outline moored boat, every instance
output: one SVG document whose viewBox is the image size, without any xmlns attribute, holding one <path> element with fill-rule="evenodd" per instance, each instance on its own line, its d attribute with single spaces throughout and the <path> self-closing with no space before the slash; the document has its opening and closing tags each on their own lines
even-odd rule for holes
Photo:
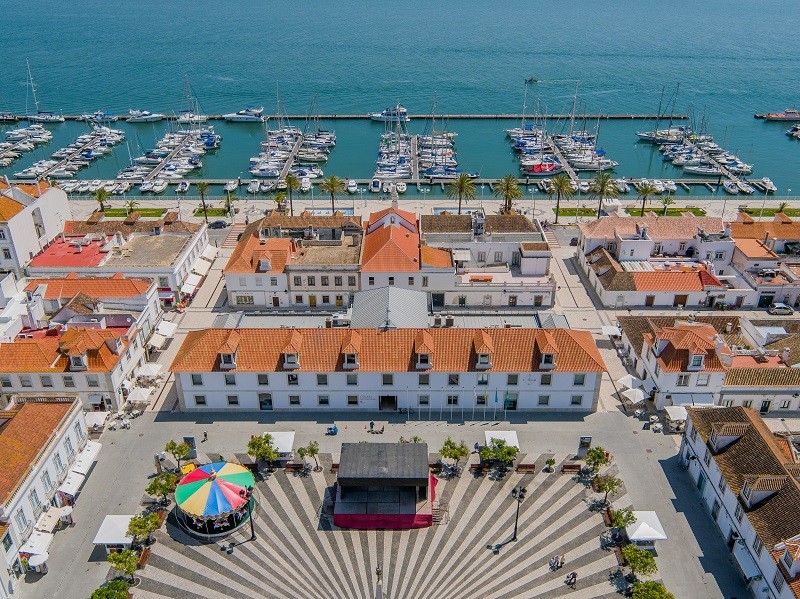
<svg viewBox="0 0 800 599">
<path fill-rule="evenodd" d="M 128 119 L 127 117 L 127 122 L 132 123 L 144 123 L 162 121 L 165 117 L 165 115 L 160 113 L 151 113 L 150 111 L 134 109 L 130 109 Z"/>
<path fill-rule="evenodd" d="M 410 121 L 407 109 L 399 103 L 392 107 L 389 107 L 378 113 L 369 113 L 368 115 L 371 120 L 382 122 L 406 122 Z"/>
</svg>

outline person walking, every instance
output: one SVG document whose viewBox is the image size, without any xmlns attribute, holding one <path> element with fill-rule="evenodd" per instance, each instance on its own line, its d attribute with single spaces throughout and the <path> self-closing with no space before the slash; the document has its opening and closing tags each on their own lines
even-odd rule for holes
<svg viewBox="0 0 800 599">
<path fill-rule="evenodd" d="M 208 439 L 208 433 L 209 432 L 205 431 L 203 433 L 203 442 L 206 442 Z"/>
<path fill-rule="evenodd" d="M 374 421 L 370 421 L 369 425 L 370 429 L 370 432 L 372 432 L 374 431 L 374 427 L 375 425 Z"/>
</svg>

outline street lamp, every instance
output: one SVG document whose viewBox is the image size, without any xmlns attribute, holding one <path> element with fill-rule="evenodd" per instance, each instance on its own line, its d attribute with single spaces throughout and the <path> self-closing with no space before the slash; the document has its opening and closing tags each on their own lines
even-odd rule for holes
<svg viewBox="0 0 800 599">
<path fill-rule="evenodd" d="M 245 489 L 241 489 L 239 492 L 240 497 L 247 500 L 248 515 L 250 522 L 251 532 L 251 536 L 250 540 L 252 541 L 256 540 L 254 528 L 252 507 L 253 497 L 253 486 L 249 486 Z"/>
<path fill-rule="evenodd" d="M 481 184 L 481 194 L 480 205 L 482 209 L 483 207 L 483 199 L 485 187 L 485 184 Z"/>
<path fill-rule="evenodd" d="M 512 497 L 514 497 L 517 503 L 516 508 L 514 531 L 512 541 L 517 541 L 518 521 L 520 506 L 525 499 L 526 489 L 525 487 L 515 487 L 512 491 Z"/>
<path fill-rule="evenodd" d="M 361 201 L 362 201 L 364 207 L 366 207 L 366 201 L 364 201 L 364 188 L 359 187 L 358 190 L 359 193 L 361 197 Z"/>
<path fill-rule="evenodd" d="M 532 220 L 536 220 L 536 207 L 535 188 L 533 187 L 530 188 L 530 192 L 532 199 Z"/>
</svg>

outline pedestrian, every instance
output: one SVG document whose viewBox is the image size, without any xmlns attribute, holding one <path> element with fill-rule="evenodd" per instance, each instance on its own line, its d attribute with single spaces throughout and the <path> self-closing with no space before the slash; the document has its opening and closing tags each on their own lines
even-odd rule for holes
<svg viewBox="0 0 800 599">
<path fill-rule="evenodd" d="M 203 442 L 206 442 L 208 439 L 208 433 L 209 432 L 205 431 L 203 433 Z"/>
<path fill-rule="evenodd" d="M 480 447 L 479 443 L 477 441 L 474 446 L 474 453 L 479 453 Z"/>
<path fill-rule="evenodd" d="M 249 225 L 249 215 L 246 215 L 245 218 L 245 225 Z"/>
<path fill-rule="evenodd" d="M 558 558 L 558 562 L 557 567 L 559 569 L 563 567 L 565 563 L 565 554 L 563 554 Z"/>
<path fill-rule="evenodd" d="M 568 586 L 574 590 L 575 590 L 576 586 L 577 578 L 577 572 L 573 572 L 569 574 L 569 575 L 566 582 L 567 586 Z"/>
<path fill-rule="evenodd" d="M 372 432 L 374 431 L 374 427 L 375 425 L 374 421 L 370 421 L 369 425 L 370 429 L 370 432 Z"/>
</svg>

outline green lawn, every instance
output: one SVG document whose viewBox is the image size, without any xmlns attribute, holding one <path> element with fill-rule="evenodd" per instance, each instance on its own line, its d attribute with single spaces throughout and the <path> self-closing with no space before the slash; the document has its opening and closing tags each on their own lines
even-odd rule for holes
<svg viewBox="0 0 800 599">
<path fill-rule="evenodd" d="M 229 216 L 229 212 L 224 208 L 209 207 L 206 211 L 206 216 Z M 199 208 L 194 211 L 194 216 L 203 216 L 203 212 L 202 208 Z M 235 212 L 238 213 L 239 209 L 235 209 Z"/>
<path fill-rule="evenodd" d="M 576 211 L 578 212 L 577 216 L 596 216 L 596 210 L 591 208 L 560 208 L 558 212 L 558 216 L 576 216 Z"/>
<path fill-rule="evenodd" d="M 689 212 L 696 216 L 705 216 L 706 212 L 702 208 L 690 206 L 684 207 L 668 207 L 666 216 L 673 217 L 681 216 L 682 213 Z M 633 216 L 641 216 L 641 206 L 627 206 L 626 211 Z M 646 207 L 644 212 L 652 212 L 659 216 L 664 216 L 664 211 L 663 207 Z"/>
<path fill-rule="evenodd" d="M 167 210 L 163 208 L 137 208 L 134 210 L 139 213 L 143 217 L 161 217 Z M 107 208 L 104 212 L 105 217 L 126 217 L 128 214 L 128 210 L 124 208 Z"/>
<path fill-rule="evenodd" d="M 760 207 L 748 207 L 743 211 L 748 214 L 757 217 L 762 215 L 762 211 Z M 786 208 L 783 212 L 788 216 L 793 217 L 800 216 L 800 208 Z M 778 212 L 777 208 L 769 208 L 765 207 L 763 210 L 763 217 L 772 217 Z"/>
</svg>

